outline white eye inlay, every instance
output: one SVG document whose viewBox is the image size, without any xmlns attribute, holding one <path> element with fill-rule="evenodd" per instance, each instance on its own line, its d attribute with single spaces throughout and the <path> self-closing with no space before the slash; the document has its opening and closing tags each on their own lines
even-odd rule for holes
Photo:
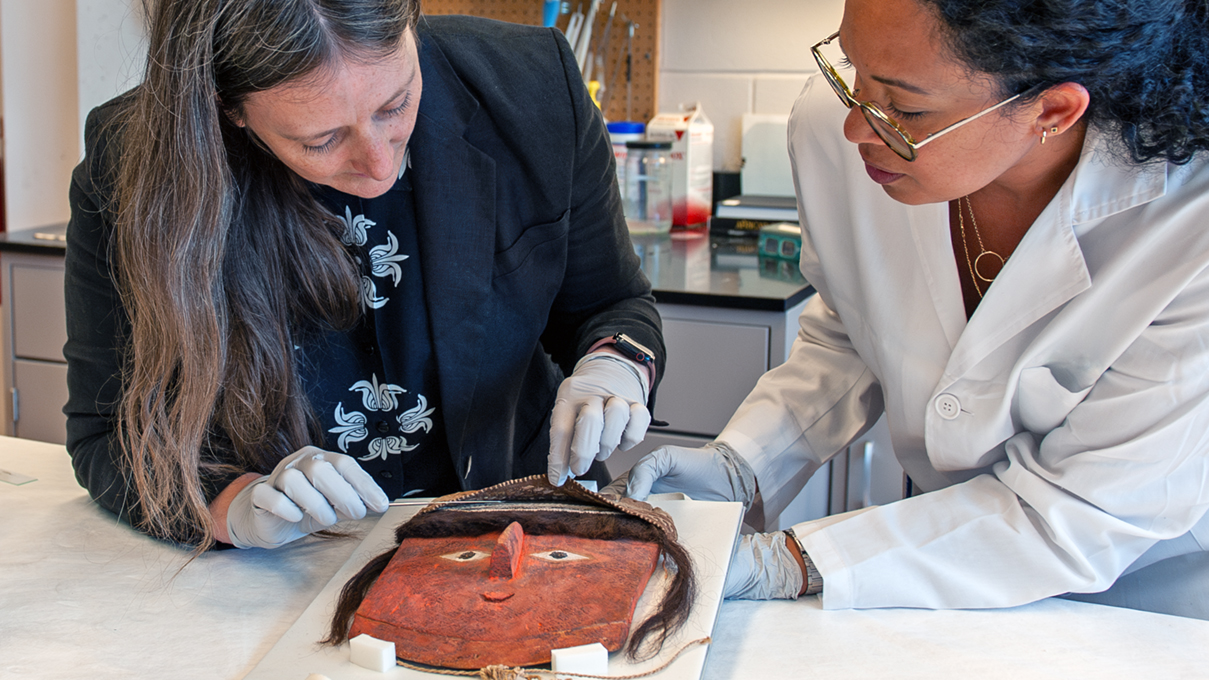
<svg viewBox="0 0 1209 680">
<path fill-rule="evenodd" d="M 476 550 L 467 550 L 465 551 L 441 555 L 442 559 L 463 563 L 477 561 L 490 557 L 490 553 Z"/>
<path fill-rule="evenodd" d="M 588 557 L 563 550 L 556 549 L 530 554 L 532 556 L 545 561 L 552 562 L 565 562 L 588 559 Z"/>
</svg>

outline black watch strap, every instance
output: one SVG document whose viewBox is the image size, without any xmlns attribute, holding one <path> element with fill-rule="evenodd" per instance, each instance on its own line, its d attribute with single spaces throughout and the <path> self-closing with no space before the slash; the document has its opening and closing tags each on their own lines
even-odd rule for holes
<svg viewBox="0 0 1209 680">
<path fill-rule="evenodd" d="M 618 333 L 613 336 L 614 343 L 612 348 L 630 359 L 639 363 L 646 364 L 654 364 L 654 356 L 651 350 L 624 333 Z"/>
</svg>

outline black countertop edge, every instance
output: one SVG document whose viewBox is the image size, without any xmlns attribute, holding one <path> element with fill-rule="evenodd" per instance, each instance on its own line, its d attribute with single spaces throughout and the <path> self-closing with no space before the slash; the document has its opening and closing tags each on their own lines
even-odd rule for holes
<svg viewBox="0 0 1209 680">
<path fill-rule="evenodd" d="M 0 252 L 16 252 L 41 255 L 65 255 L 66 241 L 40 237 L 37 235 L 60 235 L 65 233 L 66 223 L 62 223 L 11 232 L 0 232 Z"/>
<path fill-rule="evenodd" d="M 64 243 L 48 242 L 46 244 L 36 243 L 10 242 L 0 241 L 0 252 L 24 253 L 28 254 L 56 256 L 65 256 L 65 247 Z"/>
<path fill-rule="evenodd" d="M 815 292 L 812 286 L 806 284 L 786 297 L 759 297 L 678 290 L 654 289 L 653 293 L 657 303 L 759 311 L 785 312 L 800 303 Z M 64 233 L 66 225 L 60 224 L 11 232 L 0 233 L 0 252 L 12 252 L 52 256 L 64 256 L 66 247 L 65 241 L 36 238 L 35 233 L 51 234 Z"/>
<path fill-rule="evenodd" d="M 788 297 L 782 298 L 755 297 L 680 291 L 672 291 L 655 289 L 653 293 L 657 303 L 761 311 L 785 312 L 797 305 L 815 292 L 812 286 L 806 285 Z"/>
</svg>

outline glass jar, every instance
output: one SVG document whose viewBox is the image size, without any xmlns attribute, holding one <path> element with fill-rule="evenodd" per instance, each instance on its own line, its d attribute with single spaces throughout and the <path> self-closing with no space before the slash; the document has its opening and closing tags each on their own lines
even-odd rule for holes
<svg viewBox="0 0 1209 680">
<path fill-rule="evenodd" d="M 671 142 L 663 141 L 627 141 L 625 184 L 622 192 L 624 211 L 630 232 L 636 234 L 665 234 L 670 232 L 672 224 L 672 178 L 670 162 Z"/>
<path fill-rule="evenodd" d="M 645 123 L 629 121 L 618 121 L 606 123 L 616 163 L 619 187 L 619 191 L 624 192 L 625 188 L 624 181 L 627 152 L 626 143 L 630 141 L 641 141 L 645 139 Z"/>
</svg>

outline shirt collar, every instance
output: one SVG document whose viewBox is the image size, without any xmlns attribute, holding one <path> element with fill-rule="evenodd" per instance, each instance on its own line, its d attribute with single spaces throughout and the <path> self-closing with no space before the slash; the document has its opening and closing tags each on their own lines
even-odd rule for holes
<svg viewBox="0 0 1209 680">
<path fill-rule="evenodd" d="M 1092 128 L 1088 130 L 1081 158 L 1071 177 L 1070 218 L 1076 234 L 1080 234 L 1097 221 L 1162 197 L 1167 190 L 1167 164 L 1162 161 L 1154 161 L 1139 165 L 1133 163 L 1110 147 L 1110 134 Z"/>
</svg>

